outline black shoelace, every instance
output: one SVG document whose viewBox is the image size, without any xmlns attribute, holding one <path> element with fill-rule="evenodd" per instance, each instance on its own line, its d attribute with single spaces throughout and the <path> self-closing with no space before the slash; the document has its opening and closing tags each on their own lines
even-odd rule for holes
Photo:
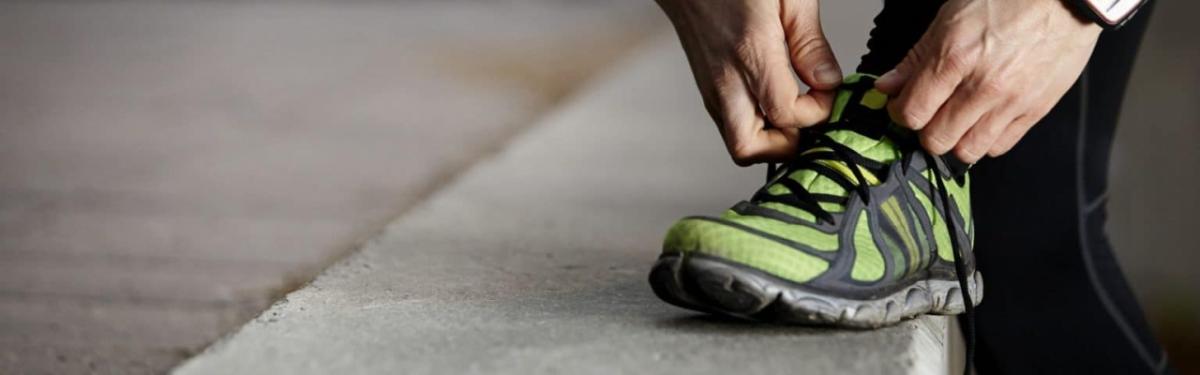
<svg viewBox="0 0 1200 375">
<path fill-rule="evenodd" d="M 877 139 L 887 135 L 884 127 L 861 125 L 867 122 L 846 121 L 804 129 L 801 135 L 802 142 L 798 150 L 810 150 L 821 147 L 827 148 L 833 151 L 798 153 L 794 159 L 783 164 L 782 168 L 774 163 L 768 164 L 767 184 L 754 195 L 752 202 L 776 202 L 799 208 L 811 213 L 820 221 L 836 224 L 832 214 L 820 206 L 821 202 L 845 204 L 849 197 L 812 193 L 788 176 L 796 170 L 812 170 L 838 184 L 848 191 L 857 193 L 866 205 L 870 203 L 869 185 L 860 168 L 864 168 L 878 175 L 886 169 L 886 165 L 867 158 L 828 136 L 828 131 L 842 129 L 849 130 Z M 965 310 L 965 321 L 964 332 L 966 361 L 963 374 L 969 375 L 973 366 L 976 345 L 975 318 L 975 308 L 970 294 L 968 278 L 974 276 L 966 272 L 965 255 L 956 232 L 960 231 L 951 213 L 950 195 L 939 167 L 938 158 L 926 152 L 921 151 L 929 168 L 934 170 L 935 185 L 941 205 L 942 216 L 946 220 L 951 244 L 955 272 Z M 902 149 L 922 149 L 914 137 L 891 131 L 893 138 Z M 851 171 L 855 181 L 851 181 L 843 174 L 817 161 L 826 160 L 844 163 Z M 767 192 L 774 181 L 788 188 L 791 194 L 772 195 Z M 912 153 L 905 153 L 901 161 L 904 173 L 908 173 Z M 952 169 L 943 158 L 942 164 L 948 172 Z M 961 168 L 965 174 L 965 165 Z"/>
<path fill-rule="evenodd" d="M 965 311 L 964 315 L 966 323 L 964 327 L 965 353 L 966 359 L 964 369 L 964 375 L 969 375 L 972 369 L 976 346 L 975 317 L 975 308 L 969 290 L 968 277 L 974 276 L 967 273 L 964 258 L 957 234 L 958 230 L 957 225 L 950 214 L 950 198 L 942 176 L 936 176 L 938 194 L 943 204 L 943 216 L 947 222 L 947 227 L 949 232 L 953 254 L 955 273 L 960 289 Z M 931 166 L 936 165 L 933 156 L 923 152 Z"/>
<path fill-rule="evenodd" d="M 870 129 L 862 129 L 862 126 L 839 123 L 806 129 L 801 135 L 802 143 L 798 149 L 809 150 L 817 148 L 827 148 L 832 151 L 825 151 L 802 153 L 783 165 L 784 175 L 778 175 L 779 169 L 775 164 L 768 164 L 768 184 L 758 191 L 752 199 L 753 202 L 776 202 L 803 209 L 813 214 L 818 220 L 836 224 L 832 214 L 820 206 L 822 202 L 845 204 L 845 198 L 833 195 L 811 193 L 797 182 L 786 176 L 797 170 L 811 170 L 830 179 L 848 191 L 857 193 L 865 203 L 870 203 L 869 183 L 859 166 L 865 168 L 877 175 L 886 169 L 885 165 L 862 156 L 852 149 L 826 135 L 830 130 L 845 129 L 868 134 Z M 851 170 L 854 182 L 843 174 L 819 162 L 823 160 L 841 162 Z M 780 195 L 772 195 L 766 192 L 775 176 L 781 176 L 774 180 L 789 189 L 790 194 Z"/>
</svg>

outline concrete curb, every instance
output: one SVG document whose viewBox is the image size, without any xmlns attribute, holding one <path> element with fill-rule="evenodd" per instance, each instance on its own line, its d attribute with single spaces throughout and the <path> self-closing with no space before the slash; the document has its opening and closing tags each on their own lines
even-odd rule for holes
<svg viewBox="0 0 1200 375">
<path fill-rule="evenodd" d="M 387 230 L 357 253 L 327 270 L 308 286 L 287 296 L 237 332 L 175 370 L 180 374 L 554 373 L 946 373 L 946 318 L 926 317 L 876 331 L 847 331 L 728 322 L 690 313 L 657 301 L 644 281 L 666 228 L 680 215 L 717 212 L 753 191 L 761 181 L 761 170 L 732 168 L 704 113 L 674 36 L 663 33 L 495 156 L 482 162 L 419 207 L 390 224 Z"/>
</svg>

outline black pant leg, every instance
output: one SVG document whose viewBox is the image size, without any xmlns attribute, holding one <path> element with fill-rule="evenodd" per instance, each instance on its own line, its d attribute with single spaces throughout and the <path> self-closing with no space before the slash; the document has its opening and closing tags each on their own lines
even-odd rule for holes
<svg viewBox="0 0 1200 375">
<path fill-rule="evenodd" d="M 1003 373 L 1159 373 L 1167 371 L 1165 356 L 1151 333 L 1113 255 L 1104 230 L 1108 161 L 1119 109 L 1137 49 L 1151 12 L 1149 6 L 1124 29 L 1103 34 L 1086 72 L 1057 106 L 1008 155 L 978 163 L 973 172 L 973 203 L 977 226 L 975 253 L 986 282 L 985 299 L 977 311 L 978 349 L 976 364 L 980 374 Z"/>
</svg>

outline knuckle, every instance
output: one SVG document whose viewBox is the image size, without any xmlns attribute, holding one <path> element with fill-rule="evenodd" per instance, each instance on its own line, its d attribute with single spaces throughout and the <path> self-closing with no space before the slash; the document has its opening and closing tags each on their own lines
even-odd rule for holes
<svg viewBox="0 0 1200 375">
<path fill-rule="evenodd" d="M 998 145 L 991 148 L 988 152 L 988 156 L 995 158 L 1003 155 L 1008 152 L 1009 148 L 999 145 Z"/>
<path fill-rule="evenodd" d="M 911 48 L 906 54 L 905 58 L 901 60 L 901 65 L 908 64 L 914 64 L 919 65 L 923 60 L 923 56 L 925 55 L 921 49 L 922 48 Z"/>
<path fill-rule="evenodd" d="M 984 78 L 975 84 L 975 90 L 979 95 L 992 96 L 1003 96 L 1007 97 L 1009 95 L 1010 87 L 1009 85 L 1005 84 L 1005 81 L 997 78 Z"/>
<path fill-rule="evenodd" d="M 961 74 L 969 71 L 975 60 L 975 54 L 966 48 L 958 47 L 952 47 L 944 53 L 942 57 L 939 61 L 938 68 L 939 72 L 952 73 L 957 73 Z"/>
<path fill-rule="evenodd" d="M 830 48 L 828 41 L 818 33 L 815 35 L 811 34 L 799 38 L 791 47 L 791 55 L 797 58 L 808 56 L 817 53 L 822 53 L 831 49 Z"/>
<path fill-rule="evenodd" d="M 793 122 L 791 114 L 786 108 L 778 105 L 777 103 L 773 105 L 764 105 L 763 112 L 764 117 L 772 124 L 779 125 L 791 124 Z"/>
<path fill-rule="evenodd" d="M 912 104 L 904 105 L 901 110 L 901 119 L 907 125 L 915 129 L 920 129 L 925 127 L 932 116 L 932 111 L 927 110 L 925 106 Z"/>
<path fill-rule="evenodd" d="M 1032 116 L 1027 120 L 1031 125 L 1036 123 L 1049 114 L 1054 108 L 1054 104 L 1046 104 L 1042 103 L 1035 106 L 1032 112 Z"/>
<path fill-rule="evenodd" d="M 897 69 L 905 69 L 924 65 L 930 53 L 927 52 L 924 44 L 919 44 L 909 50 L 906 54 L 904 59 L 902 59 L 900 64 L 898 64 Z"/>
<path fill-rule="evenodd" d="M 968 142 L 959 146 L 955 150 L 955 154 L 960 160 L 971 164 L 981 158 L 984 151 L 981 144 L 978 142 Z"/>
<path fill-rule="evenodd" d="M 735 139 L 729 147 L 729 153 L 734 163 L 739 166 L 748 166 L 753 164 L 756 160 L 758 156 L 758 152 L 751 147 L 748 143 Z"/>
<path fill-rule="evenodd" d="M 981 140 L 987 143 L 981 146 L 989 146 L 1000 140 L 1001 135 L 1009 129 L 1016 125 L 1014 121 L 1007 124 L 1003 124 L 1002 126 L 984 126 L 980 135 Z"/>
<path fill-rule="evenodd" d="M 757 43 L 750 38 L 745 38 L 735 43 L 732 48 L 732 51 L 737 60 L 748 66 L 757 66 L 761 59 L 761 52 Z"/>
<path fill-rule="evenodd" d="M 931 153 L 938 155 L 944 154 L 951 149 L 953 141 L 947 136 L 939 132 L 930 132 L 921 136 L 921 142 L 925 149 Z"/>
<path fill-rule="evenodd" d="M 731 153 L 731 157 L 735 165 L 743 167 L 750 166 L 754 164 L 754 157 L 749 155 L 744 154 L 740 154 L 735 152 L 736 153 Z"/>
</svg>

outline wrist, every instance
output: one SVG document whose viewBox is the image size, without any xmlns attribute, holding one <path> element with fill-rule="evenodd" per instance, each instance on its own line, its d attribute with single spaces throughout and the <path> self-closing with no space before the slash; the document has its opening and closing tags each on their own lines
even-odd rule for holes
<svg viewBox="0 0 1200 375">
<path fill-rule="evenodd" d="M 1101 25 L 1082 14 L 1071 2 L 1076 0 L 1048 0 L 1056 4 L 1047 4 L 1051 8 L 1049 13 L 1063 20 L 1060 25 L 1064 25 L 1066 29 L 1060 29 L 1058 33 L 1066 33 L 1077 36 L 1081 34 L 1097 38 L 1104 29 Z"/>
<path fill-rule="evenodd" d="M 1148 0 L 1061 0 L 1078 17 L 1099 26 L 1103 29 L 1117 29 L 1134 16 L 1137 12 Z"/>
</svg>

